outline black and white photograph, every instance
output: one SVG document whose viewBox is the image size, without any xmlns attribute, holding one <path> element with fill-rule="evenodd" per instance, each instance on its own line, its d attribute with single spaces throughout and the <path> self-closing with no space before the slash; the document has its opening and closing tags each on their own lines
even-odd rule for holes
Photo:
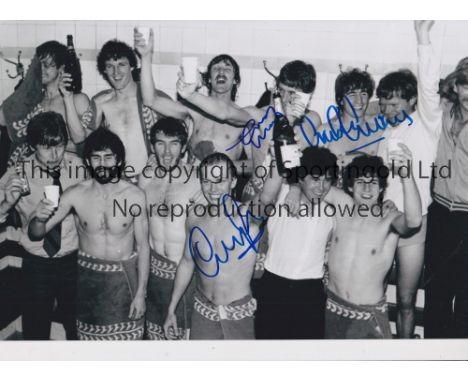
<svg viewBox="0 0 468 382">
<path fill-rule="evenodd" d="M 306 345 L 334 340 L 367 340 L 371 343 L 468 339 L 468 64 L 468 21 L 415 20 L 387 21 L 218 21 L 120 20 L 114 21 L 0 20 L 0 341 L 164 341 L 158 345 L 209 341 L 255 341 L 281 347 L 285 340 L 307 340 Z"/>
</svg>

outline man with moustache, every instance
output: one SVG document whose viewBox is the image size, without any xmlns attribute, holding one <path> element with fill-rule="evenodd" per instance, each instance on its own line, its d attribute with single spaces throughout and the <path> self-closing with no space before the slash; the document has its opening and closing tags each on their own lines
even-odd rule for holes
<svg viewBox="0 0 468 382">
<path fill-rule="evenodd" d="M 135 47 L 142 57 L 141 77 L 142 91 L 144 103 L 163 115 L 193 122 L 193 130 L 188 144 L 189 154 L 199 160 L 203 160 L 206 156 L 215 152 L 222 152 L 228 155 L 234 162 L 240 175 L 252 172 L 252 164 L 250 160 L 240 160 L 244 148 L 240 144 L 234 149 L 227 151 L 225 150 L 239 140 L 240 131 L 237 127 L 243 125 L 232 123 L 205 109 L 197 109 L 186 103 L 176 102 L 159 96 L 154 84 L 152 72 L 153 32 L 151 31 L 149 41 L 145 41 L 141 34 L 135 32 Z M 204 82 L 209 92 L 209 97 L 202 96 L 217 103 L 229 105 L 238 108 L 235 103 L 237 91 L 241 81 L 239 64 L 230 56 L 223 54 L 215 57 L 209 62 Z M 246 150 L 246 155 L 250 159 L 250 150 Z M 194 88 L 200 85 L 193 84 Z"/>
<path fill-rule="evenodd" d="M 68 142 L 68 132 L 62 115 L 54 112 L 43 112 L 33 117 L 27 127 L 27 142 L 35 152 L 18 163 L 18 171 L 13 167 L 9 168 L 0 180 L 0 223 L 5 221 L 10 211 L 14 209 L 18 212 L 21 222 L 21 232 L 20 244 L 24 249 L 22 268 L 25 282 L 25 302 L 22 318 L 23 339 L 28 340 L 49 340 L 55 299 L 57 303 L 57 310 L 60 314 L 67 339 L 72 340 L 77 338 L 75 304 L 76 306 L 76 267 L 78 247 L 78 237 L 74 220 L 71 215 L 64 218 L 61 224 L 40 242 L 29 240 L 27 234 L 29 219 L 39 202 L 43 199 L 44 187 L 52 185 L 60 186 L 64 192 L 84 180 L 85 174 L 81 159 L 72 153 L 64 152 Z M 29 188 L 29 193 L 22 190 L 25 185 L 25 178 Z"/>
<path fill-rule="evenodd" d="M 167 313 L 174 282 L 177 267 L 183 255 L 186 236 L 185 227 L 188 206 L 197 192 L 201 192 L 199 182 L 193 171 L 194 167 L 186 163 L 182 158 L 187 145 L 188 135 L 187 129 L 183 122 L 172 118 L 162 118 L 152 127 L 150 139 L 155 153 L 156 166 L 148 166 L 140 176 L 139 185 L 146 193 L 147 211 L 149 216 L 150 246 L 150 260 L 151 264 L 149 276 L 146 321 L 146 338 L 156 340 L 162 340 L 166 339 L 163 326 Z M 188 338 L 193 301 L 193 282 L 181 299 L 176 310 L 178 338 Z"/>
<path fill-rule="evenodd" d="M 34 212 L 29 227 L 29 237 L 33 240 L 40 240 L 74 210 L 79 238 L 77 298 L 77 327 L 79 340 L 133 340 L 142 339 L 143 333 L 146 291 L 149 269 L 148 222 L 145 207 L 146 201 L 144 192 L 136 186 L 119 178 L 121 169 L 125 164 L 125 150 L 122 142 L 115 134 L 106 129 L 98 129 L 86 138 L 84 149 L 84 158 L 86 165 L 90 167 L 93 177 L 69 189 L 61 196 L 58 208 L 48 199 L 41 200 Z M 116 212 L 115 203 L 119 205 L 136 205 L 142 208 L 141 213 L 137 214 Z"/>
</svg>

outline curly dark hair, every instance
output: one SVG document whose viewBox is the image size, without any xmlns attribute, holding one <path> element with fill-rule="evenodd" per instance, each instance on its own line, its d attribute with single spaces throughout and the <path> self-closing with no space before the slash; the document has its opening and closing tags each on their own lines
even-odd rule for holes
<svg viewBox="0 0 468 382">
<path fill-rule="evenodd" d="M 307 175 L 318 176 L 322 176 L 326 175 L 332 178 L 332 184 L 335 184 L 338 176 L 337 157 L 329 149 L 321 147 L 308 147 L 303 150 L 301 159 L 300 160 L 301 165 L 297 168 L 297 180 L 303 180 Z"/>
<path fill-rule="evenodd" d="M 156 141 L 156 135 L 159 131 L 169 137 L 177 137 L 180 141 L 181 145 L 183 146 L 187 143 L 188 137 L 188 132 L 186 127 L 183 121 L 171 117 L 167 117 L 158 120 L 151 128 L 150 135 L 150 141 L 153 146 Z"/>
<path fill-rule="evenodd" d="M 125 167 L 125 149 L 123 144 L 120 138 L 116 134 L 105 128 L 101 127 L 92 133 L 86 138 L 84 142 L 83 153 L 83 157 L 85 164 L 89 166 L 92 153 L 98 151 L 102 151 L 109 149 L 115 154 L 117 159 L 117 163 L 120 163 L 119 167 L 120 173 Z"/>
<path fill-rule="evenodd" d="M 388 183 L 388 177 L 390 172 L 388 168 L 384 163 L 382 158 L 378 156 L 361 155 L 354 158 L 343 170 L 343 190 L 353 197 L 351 189 L 352 189 L 356 178 L 363 177 L 376 177 L 379 181 L 379 185 L 382 190 L 379 196 L 379 201 L 383 201 L 383 196 Z"/>
<path fill-rule="evenodd" d="M 135 53 L 131 47 L 127 44 L 121 41 L 115 39 L 107 42 L 103 45 L 97 57 L 97 67 L 98 71 L 105 80 L 109 82 L 108 78 L 105 71 L 106 62 L 110 60 L 116 60 L 122 58 L 127 58 L 132 69 L 132 76 L 134 81 L 139 81 L 139 70 L 137 67 L 137 58 Z"/>
<path fill-rule="evenodd" d="M 373 95 L 375 87 L 375 83 L 372 77 L 367 71 L 363 71 L 358 68 L 353 68 L 353 69 L 346 71 L 340 73 L 335 81 L 335 100 L 338 106 L 342 106 L 345 95 L 351 91 L 355 90 L 359 90 L 366 91 L 370 99 Z"/>
</svg>

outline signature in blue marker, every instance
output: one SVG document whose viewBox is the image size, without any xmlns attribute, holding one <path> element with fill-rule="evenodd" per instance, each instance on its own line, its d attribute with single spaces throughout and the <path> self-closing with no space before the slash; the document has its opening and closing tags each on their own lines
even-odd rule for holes
<svg viewBox="0 0 468 382">
<path fill-rule="evenodd" d="M 313 147 L 317 147 L 321 144 L 325 144 L 338 141 L 345 138 L 351 141 L 358 141 L 362 136 L 367 137 L 378 132 L 380 130 L 385 130 L 389 125 L 394 126 L 407 120 L 408 126 L 412 126 L 413 121 L 412 117 L 403 110 L 401 119 L 397 115 L 393 121 L 380 114 L 374 117 L 374 123 L 373 125 L 366 121 L 363 126 L 354 107 L 348 97 L 345 97 L 345 100 L 349 105 L 353 113 L 354 119 L 349 123 L 349 127 L 344 125 L 342 111 L 337 105 L 330 105 L 327 110 L 327 122 L 329 129 L 318 131 L 312 120 L 305 115 L 304 121 L 300 126 L 300 130 L 304 138 L 309 145 Z M 382 137 L 374 141 L 358 147 L 350 152 L 356 151 L 362 148 L 378 142 L 385 138 Z M 309 136 L 306 130 L 308 126 L 312 133 L 312 137 Z"/>
<path fill-rule="evenodd" d="M 251 219 L 258 220 L 260 224 L 264 219 L 261 217 L 255 217 L 249 210 L 243 215 L 238 204 L 229 194 L 224 194 L 222 200 L 223 208 L 225 213 L 236 232 L 227 243 L 221 239 L 222 255 L 216 253 L 210 240 L 203 230 L 199 226 L 194 226 L 191 230 L 189 236 L 189 250 L 196 267 L 200 273 L 207 277 L 214 277 L 218 275 L 220 270 L 220 264 L 227 264 L 230 260 L 229 253 L 233 251 L 239 246 L 243 251 L 237 256 L 237 260 L 241 260 L 244 257 L 251 251 L 258 253 L 258 243 L 263 235 L 264 229 L 260 229 L 258 233 L 255 237 L 251 237 L 250 229 Z M 229 213 L 226 203 L 230 198 L 237 214 L 240 218 L 240 225 L 237 224 L 234 219 Z M 201 264 L 215 262 L 216 267 L 212 273 L 206 271 Z M 195 233 L 199 237 L 198 240 L 194 240 Z M 204 247 L 203 251 L 200 250 L 200 246 Z M 202 256 L 202 252 L 206 254 Z"/>
<path fill-rule="evenodd" d="M 262 118 L 258 123 L 253 119 L 249 120 L 242 129 L 239 140 L 225 150 L 228 151 L 236 147 L 237 145 L 242 144 L 245 146 L 250 145 L 254 146 L 256 148 L 260 148 L 262 141 L 266 140 L 266 135 L 268 131 L 272 129 L 275 123 L 275 118 L 284 115 L 281 113 L 275 111 L 274 107 L 269 106 L 266 110 Z M 265 121 L 270 119 L 271 118 L 272 122 L 261 131 L 261 128 Z"/>
<path fill-rule="evenodd" d="M 338 141 L 344 138 L 357 142 L 362 136 L 368 137 L 376 133 L 380 130 L 385 130 L 389 125 L 393 126 L 407 121 L 409 127 L 413 124 L 413 119 L 406 111 L 402 111 L 402 117 L 396 116 L 393 121 L 381 114 L 376 115 L 372 125 L 367 121 L 362 125 L 359 117 L 349 98 L 345 96 L 345 101 L 348 102 L 353 113 L 354 118 L 347 127 L 343 121 L 342 109 L 335 105 L 330 105 L 326 111 L 327 119 L 328 129 L 318 131 L 312 119 L 305 115 L 299 127 L 302 134 L 309 146 L 316 147 L 329 143 Z M 262 118 L 258 123 L 253 119 L 249 120 L 245 126 L 244 126 L 238 141 L 226 149 L 227 152 L 242 143 L 244 146 L 251 145 L 258 149 L 266 138 L 267 132 L 273 128 L 275 122 L 273 118 L 284 114 L 275 111 L 275 109 L 270 105 L 266 110 Z M 384 139 L 384 136 L 364 145 L 357 147 L 349 152 L 353 152 L 380 141 Z M 273 121 L 261 131 L 262 124 L 271 117 Z"/>
</svg>

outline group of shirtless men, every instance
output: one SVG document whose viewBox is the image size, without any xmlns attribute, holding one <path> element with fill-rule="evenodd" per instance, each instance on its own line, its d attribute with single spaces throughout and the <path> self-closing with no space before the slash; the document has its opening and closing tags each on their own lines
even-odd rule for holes
<svg viewBox="0 0 468 382">
<path fill-rule="evenodd" d="M 31 152 L 21 152 L 0 180 L 0 224 L 16 209 L 21 221 L 18 231 L 7 230 L 2 234 L 22 245 L 26 295 L 22 321 L 24 339 L 49 339 L 54 304 L 59 312 L 68 339 L 256 339 L 392 338 L 385 295 L 389 272 L 397 259 L 397 335 L 408 339 L 414 335 L 416 294 L 425 264 L 425 337 L 467 336 L 468 321 L 463 282 L 452 278 L 449 267 L 463 267 L 467 262 L 462 233 L 441 236 L 440 210 L 434 222 L 429 205 L 439 203 L 448 219 L 463 219 L 462 201 L 447 197 L 443 190 L 453 190 L 454 176 L 468 183 L 459 148 L 468 111 L 467 98 L 468 68 L 460 62 L 447 93 L 439 93 L 439 65 L 433 54 L 429 36 L 433 21 L 414 22 L 418 46 L 418 78 L 407 69 L 387 74 L 376 87 L 377 103 L 371 103 L 375 85 L 370 73 L 355 68 L 340 73 L 335 83 L 336 103 L 326 124 L 309 107 L 317 79 L 313 65 L 297 60 L 284 64 L 275 82 L 286 121 L 295 129 L 301 165 L 294 180 L 282 176 L 275 157 L 273 128 L 282 114 L 272 111 L 273 100 L 263 107 L 240 107 L 234 102 L 241 79 L 238 63 L 227 54 L 214 57 L 196 83 L 186 83 L 183 72 L 179 73 L 177 102 L 155 88 L 152 69 L 153 31 L 147 39 L 135 30 L 134 50 L 116 39 L 105 43 L 97 58 L 98 71 L 112 87 L 89 100 L 85 94 L 68 90 L 73 77 L 64 71 L 64 45 L 49 41 L 37 48 L 36 58 L 42 74 L 43 99 L 21 124 Z M 452 157 L 451 178 L 433 175 L 434 181 L 417 175 L 414 162 L 425 168 L 447 165 Z M 61 189 L 59 205 L 44 197 L 44 186 L 57 184 Z M 5 125 L 9 120 L 4 102 L 0 115 L 0 124 Z M 244 178 L 247 182 L 235 199 L 233 191 Z M 278 215 L 280 206 L 287 206 L 288 215 Z M 30 193 L 21 192 L 26 177 Z M 380 214 L 360 213 L 377 207 Z M 334 216 L 322 212 L 334 205 Z M 171 207 L 178 205 L 182 210 L 175 216 Z M 198 91 L 203 84 L 209 95 Z M 299 93 L 308 94 L 309 104 Z"/>
</svg>

